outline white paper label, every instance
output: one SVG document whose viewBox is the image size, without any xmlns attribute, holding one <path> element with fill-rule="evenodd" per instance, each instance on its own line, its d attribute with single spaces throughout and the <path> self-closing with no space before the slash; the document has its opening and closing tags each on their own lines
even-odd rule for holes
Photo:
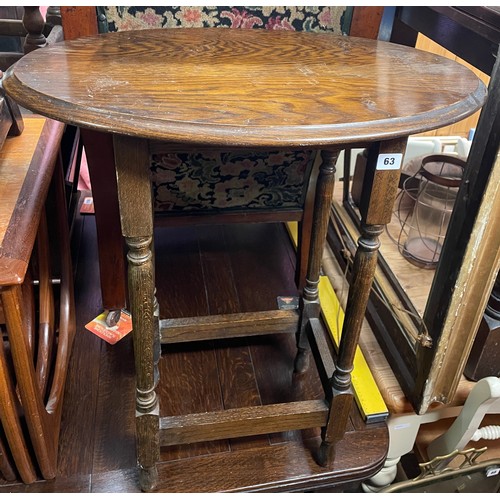
<svg viewBox="0 0 500 500">
<path fill-rule="evenodd" d="M 401 166 L 403 155 L 400 153 L 389 153 L 387 154 L 379 154 L 378 156 L 376 168 L 378 170 L 399 170 Z"/>
</svg>

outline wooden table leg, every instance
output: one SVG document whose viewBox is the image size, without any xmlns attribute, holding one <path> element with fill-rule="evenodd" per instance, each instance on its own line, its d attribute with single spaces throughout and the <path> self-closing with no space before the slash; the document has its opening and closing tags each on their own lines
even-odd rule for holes
<svg viewBox="0 0 500 500">
<path fill-rule="evenodd" d="M 110 311 L 119 311 L 126 306 L 126 286 L 125 279 L 126 271 L 125 260 L 119 222 L 120 218 L 118 202 L 116 198 L 116 177 L 114 172 L 109 170 L 114 161 L 113 144 L 112 135 L 88 129 L 81 129 L 81 134 L 86 154 L 94 204 L 97 233 L 98 252 L 103 308 Z"/>
<path fill-rule="evenodd" d="M 335 454 L 335 443 L 341 440 L 345 432 L 353 397 L 351 378 L 355 351 L 359 341 L 359 337 L 370 293 L 377 262 L 379 243 L 378 237 L 386 224 L 390 222 L 398 187 L 401 166 L 407 142 L 406 138 L 386 141 L 372 146 L 368 158 L 360 207 L 361 215 L 361 235 L 356 252 L 336 367 L 331 381 L 332 389 L 332 401 L 327 423 L 322 433 L 323 440 L 318 458 L 320 464 L 326 466 L 333 462 Z"/>
<path fill-rule="evenodd" d="M 156 486 L 158 479 L 156 463 L 159 459 L 159 404 L 155 389 L 154 363 L 155 353 L 155 337 L 159 329 L 154 293 L 153 217 L 150 174 L 148 166 L 148 142 L 143 139 L 114 135 L 115 161 L 122 232 L 128 247 L 128 271 L 130 303 L 133 325 L 134 347 L 136 375 L 136 435 L 140 485 L 143 490 L 151 490 Z"/>
<path fill-rule="evenodd" d="M 315 196 L 311 237 L 305 287 L 303 289 L 301 300 L 301 316 L 297 338 L 297 352 L 294 369 L 298 373 L 304 372 L 308 365 L 308 345 L 306 329 L 311 318 L 319 318 L 320 311 L 319 294 L 319 280 L 323 251 L 327 233 L 330 209 L 332 203 L 335 174 L 335 165 L 340 151 L 321 151 L 322 161 L 318 177 Z"/>
</svg>

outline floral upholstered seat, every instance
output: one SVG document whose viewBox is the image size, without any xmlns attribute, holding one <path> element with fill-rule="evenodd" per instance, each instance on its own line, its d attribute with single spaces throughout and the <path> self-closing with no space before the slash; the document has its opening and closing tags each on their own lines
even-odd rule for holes
<svg viewBox="0 0 500 500">
<path fill-rule="evenodd" d="M 155 208 L 156 212 L 175 212 L 206 211 L 213 213 L 222 210 L 240 211 L 301 209 L 304 205 L 307 186 L 305 182 L 316 158 L 316 151 L 280 151 L 266 152 L 199 150 L 171 151 L 157 143 L 152 149 L 151 164 Z M 174 7 L 129 7 L 106 7 L 102 9 L 106 20 L 101 26 L 101 31 L 116 31 L 153 28 L 210 27 L 252 29 L 256 28 L 307 31 L 330 31 L 341 34 L 345 7 L 332 6 L 322 7 L 222 7 L 188 6 Z"/>
</svg>

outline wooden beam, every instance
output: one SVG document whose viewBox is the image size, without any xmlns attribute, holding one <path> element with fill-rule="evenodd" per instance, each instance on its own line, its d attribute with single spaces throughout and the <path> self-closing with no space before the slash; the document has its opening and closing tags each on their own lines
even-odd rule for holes
<svg viewBox="0 0 500 500">
<path fill-rule="evenodd" d="M 231 409 L 221 411 L 160 418 L 160 446 L 167 446 L 205 441 L 209 441 L 278 432 L 282 432 L 286 430 L 295 430 L 325 426 L 329 406 L 320 399 L 300 402 L 286 403 Z"/>
<path fill-rule="evenodd" d="M 166 344 L 193 341 L 218 339 L 278 333 L 296 333 L 298 326 L 299 313 L 295 310 L 272 310 L 257 312 L 205 316 L 188 318 L 166 319 L 160 321 L 161 337 L 161 343 Z"/>
</svg>

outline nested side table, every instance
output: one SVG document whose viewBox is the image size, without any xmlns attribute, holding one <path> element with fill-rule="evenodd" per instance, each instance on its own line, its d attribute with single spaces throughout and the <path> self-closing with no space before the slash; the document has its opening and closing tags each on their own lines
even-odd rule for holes
<svg viewBox="0 0 500 500">
<path fill-rule="evenodd" d="M 3 87 L 24 107 L 65 122 L 113 134 L 122 231 L 128 247 L 130 305 L 133 319 L 137 390 L 137 441 L 141 488 L 148 491 L 158 485 L 159 446 L 247 435 L 313 427 L 322 427 L 322 443 L 315 459 L 325 467 L 335 467 L 335 444 L 342 439 L 353 398 L 349 378 L 377 258 L 378 236 L 391 217 L 407 136 L 458 121 L 477 110 L 486 98 L 485 86 L 466 68 L 439 56 L 388 43 L 317 33 L 249 30 L 179 29 L 112 33 L 63 43 L 26 56 L 8 72 Z M 260 315 L 204 318 L 181 323 L 160 321 L 154 292 L 153 228 L 149 158 L 149 141 L 162 141 L 181 146 L 281 150 L 320 149 L 323 160 L 316 177 L 305 180 L 306 188 L 313 188 L 312 228 L 310 242 L 306 284 L 302 291 L 300 316 L 275 310 Z M 244 335 L 246 327 L 255 330 L 256 322 L 261 332 L 298 331 L 296 369 L 299 373 L 306 364 L 309 342 L 325 388 L 325 399 L 175 417 L 161 418 L 156 391 L 155 359 L 159 353 L 159 331 L 163 342 L 172 344 L 181 331 L 184 341 Z M 335 165 L 339 150 L 354 146 L 371 147 L 361 204 L 362 225 L 338 357 L 334 366 L 325 348 L 319 316 L 318 281 L 333 189 Z"/>
<path fill-rule="evenodd" d="M 65 385 L 76 324 L 68 221 L 64 184 L 64 174 L 60 158 L 61 140 L 65 127 L 63 123 L 40 117 L 24 118 L 24 131 L 19 136 L 7 138 L 0 152 L 0 329 L 2 336 L 0 343 L 0 473 L 6 480 L 14 480 L 17 474 L 26 483 L 33 483 L 40 475 L 45 479 L 53 479 L 57 472 L 57 455 Z"/>
</svg>

